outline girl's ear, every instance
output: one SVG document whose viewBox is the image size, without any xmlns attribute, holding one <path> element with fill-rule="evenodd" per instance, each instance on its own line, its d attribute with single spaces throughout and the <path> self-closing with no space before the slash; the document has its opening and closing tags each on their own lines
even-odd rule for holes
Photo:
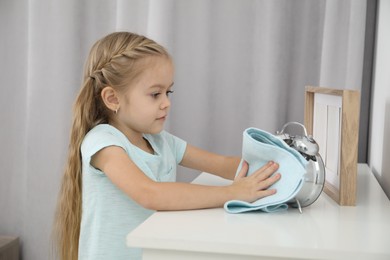
<svg viewBox="0 0 390 260">
<path fill-rule="evenodd" d="M 115 91 L 112 87 L 108 86 L 104 88 L 103 89 L 101 92 L 101 96 L 104 103 L 107 107 L 109 109 L 114 112 L 118 110 L 119 108 L 119 99 L 117 91 Z"/>
</svg>

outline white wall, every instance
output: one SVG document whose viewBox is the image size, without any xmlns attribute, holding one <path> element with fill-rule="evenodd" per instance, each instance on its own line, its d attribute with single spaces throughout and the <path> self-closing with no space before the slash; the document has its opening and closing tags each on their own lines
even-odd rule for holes
<svg viewBox="0 0 390 260">
<path fill-rule="evenodd" d="M 390 29 L 390 0 L 379 0 L 377 19 L 378 19 L 376 50 L 374 65 L 373 86 L 371 105 L 371 119 L 370 130 L 369 153 L 368 163 L 389 198 L 390 198 L 390 68 Z"/>
</svg>

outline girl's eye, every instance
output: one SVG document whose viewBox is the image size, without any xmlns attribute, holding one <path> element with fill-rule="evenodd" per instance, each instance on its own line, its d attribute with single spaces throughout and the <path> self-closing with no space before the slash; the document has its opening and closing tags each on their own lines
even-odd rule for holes
<svg viewBox="0 0 390 260">
<path fill-rule="evenodd" d="M 162 93 L 159 92 L 155 92 L 157 93 L 152 93 L 151 96 L 155 99 L 157 99 L 160 95 Z M 174 91 L 169 90 L 171 91 L 166 91 L 166 94 L 168 98 Z"/>
<path fill-rule="evenodd" d="M 167 96 L 171 96 L 169 95 L 175 92 L 171 90 L 169 91 L 167 91 L 166 94 Z"/>
<path fill-rule="evenodd" d="M 153 93 L 150 95 L 154 98 L 156 98 L 161 94 L 159 93 Z"/>
</svg>

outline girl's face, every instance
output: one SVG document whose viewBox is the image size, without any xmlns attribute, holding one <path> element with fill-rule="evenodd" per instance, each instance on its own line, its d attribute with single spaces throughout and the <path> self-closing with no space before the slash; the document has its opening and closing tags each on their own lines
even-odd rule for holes
<svg viewBox="0 0 390 260">
<path fill-rule="evenodd" d="M 138 135 L 144 133 L 155 134 L 161 132 L 169 112 L 170 104 L 169 95 L 172 91 L 174 70 L 171 60 L 165 57 L 157 57 L 145 58 L 145 69 L 141 74 L 136 81 L 131 84 L 125 94 L 123 94 L 119 100 L 120 104 L 117 116 L 117 123 L 121 125 L 118 127 L 128 135 Z"/>
</svg>

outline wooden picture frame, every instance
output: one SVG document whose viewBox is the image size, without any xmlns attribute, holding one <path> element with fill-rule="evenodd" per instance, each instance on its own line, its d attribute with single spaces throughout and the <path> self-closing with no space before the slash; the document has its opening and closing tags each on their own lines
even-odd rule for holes
<svg viewBox="0 0 390 260">
<path fill-rule="evenodd" d="M 326 169 L 326 179 L 324 188 L 324 192 L 334 200 L 341 206 L 353 206 L 356 204 L 357 174 L 358 139 L 359 131 L 360 97 L 360 92 L 353 90 L 345 90 L 310 86 L 306 86 L 305 91 L 305 105 L 304 124 L 309 135 L 312 135 L 319 145 L 320 149 L 320 154 L 323 159 Z"/>
</svg>

